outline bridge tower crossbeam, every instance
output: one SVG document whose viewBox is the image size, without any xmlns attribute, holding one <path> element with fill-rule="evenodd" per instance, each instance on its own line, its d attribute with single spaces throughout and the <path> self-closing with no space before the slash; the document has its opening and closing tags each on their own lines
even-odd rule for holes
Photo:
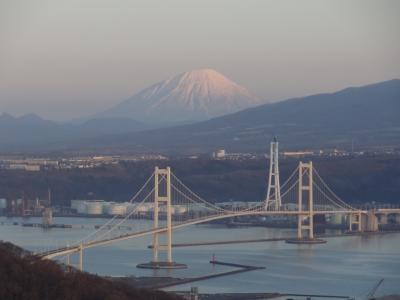
<svg viewBox="0 0 400 300">
<path fill-rule="evenodd" d="M 349 231 L 353 231 L 353 225 L 357 225 L 357 231 L 361 232 L 362 230 L 362 216 L 361 212 L 355 212 L 357 213 L 353 213 L 349 214 Z"/>
</svg>

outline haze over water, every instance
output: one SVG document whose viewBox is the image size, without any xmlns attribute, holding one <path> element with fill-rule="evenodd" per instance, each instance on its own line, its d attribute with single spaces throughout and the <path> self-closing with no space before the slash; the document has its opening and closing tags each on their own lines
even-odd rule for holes
<svg viewBox="0 0 400 300">
<path fill-rule="evenodd" d="M 326 245 L 290 245 L 283 242 L 271 242 L 227 245 L 173 248 L 174 261 L 188 264 L 188 270 L 162 270 L 157 271 L 137 269 L 136 264 L 151 261 L 151 250 L 146 247 L 151 244 L 151 237 L 139 238 L 107 246 L 86 250 L 84 254 L 84 269 L 88 272 L 114 276 L 122 275 L 190 277 L 229 270 L 233 268 L 212 265 L 208 263 L 213 254 L 221 261 L 267 267 L 266 269 L 243 273 L 169 288 L 169 290 L 187 290 L 191 286 L 198 286 L 201 292 L 278 292 L 346 295 L 361 298 L 370 290 L 379 279 L 385 278 L 384 284 L 378 291 L 377 296 L 387 294 L 400 292 L 400 232 L 392 234 L 329 238 Z M 13 222 L 22 222 L 20 218 L 9 219 L 0 217 L 0 238 L 34 251 L 41 250 L 46 247 L 52 248 L 76 241 L 92 232 L 94 224 L 104 224 L 105 219 L 67 218 L 55 218 L 55 223 L 74 224 L 82 224 L 84 228 L 44 230 L 40 228 L 25 227 L 12 225 Z M 295 230 L 256 227 L 236 228 L 228 228 L 224 226 L 200 225 L 174 231 L 174 243 L 201 241 L 210 241 L 264 238 L 295 236 Z M 33 223 L 40 222 L 40 218 L 30 218 L 24 222 Z M 72 262 L 77 263 L 76 255 L 72 257 Z"/>
</svg>

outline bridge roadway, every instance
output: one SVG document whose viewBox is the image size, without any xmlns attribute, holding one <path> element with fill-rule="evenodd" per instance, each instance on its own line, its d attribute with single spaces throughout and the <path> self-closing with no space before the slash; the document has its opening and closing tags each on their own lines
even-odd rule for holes
<svg viewBox="0 0 400 300">
<path fill-rule="evenodd" d="M 42 253 L 35 255 L 43 259 L 49 259 L 79 252 L 81 249 L 88 249 L 121 241 L 140 237 L 150 235 L 156 233 L 161 233 L 166 231 L 166 227 L 161 227 L 133 233 L 130 233 L 116 237 L 105 239 L 98 241 L 89 242 L 85 244 L 66 247 L 61 248 Z M 199 224 L 222 219 L 240 216 L 261 215 L 259 216 L 274 215 L 290 215 L 295 216 L 300 215 L 309 216 L 309 211 L 258 211 L 250 210 L 248 211 L 244 211 L 232 212 L 204 217 L 174 225 L 172 225 L 172 230 L 192 225 Z M 367 210 L 349 210 L 333 211 L 326 210 L 328 211 L 314 211 L 313 215 L 342 214 L 352 214 L 359 213 L 366 214 Z M 400 209 L 394 209 L 397 211 L 400 213 Z M 375 212 L 379 214 L 379 210 Z"/>
<path fill-rule="evenodd" d="M 37 256 L 43 259 L 49 259 L 79 252 L 82 249 L 88 249 L 121 241 L 140 237 L 150 235 L 156 233 L 161 233 L 166 231 L 166 227 L 161 227 L 133 233 L 131 233 L 108 239 L 105 239 L 98 241 L 89 242 L 85 244 L 56 249 L 48 252 L 37 254 Z M 172 225 L 172 230 L 192 225 L 199 224 L 222 219 L 240 216 L 261 215 L 259 216 L 274 215 L 290 215 L 294 216 L 301 215 L 308 216 L 310 212 L 306 211 L 259 211 L 249 210 L 247 211 L 240 211 L 227 213 L 204 217 L 174 225 Z M 324 211 L 314 211 L 313 214 L 316 215 L 339 214 L 355 214 L 359 213 L 364 214 L 368 214 L 367 210 L 326 210 Z M 376 214 L 383 213 L 387 214 L 396 213 L 400 213 L 400 209 L 378 209 L 373 212 Z"/>
</svg>

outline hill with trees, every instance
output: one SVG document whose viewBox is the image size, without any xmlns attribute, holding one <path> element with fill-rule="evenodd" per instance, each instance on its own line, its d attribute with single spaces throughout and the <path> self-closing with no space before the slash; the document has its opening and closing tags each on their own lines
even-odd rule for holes
<svg viewBox="0 0 400 300">
<path fill-rule="evenodd" d="M 132 196 L 143 184 L 152 173 L 156 165 L 162 167 L 171 166 L 173 173 L 195 192 L 204 198 L 212 202 L 233 201 L 259 201 L 265 198 L 268 163 L 266 159 L 258 159 L 238 161 L 232 160 L 214 160 L 206 158 L 198 159 L 177 159 L 165 161 L 153 161 L 123 162 L 119 164 L 89 169 L 52 170 L 36 172 L 29 172 L 18 170 L 0 170 L 0 198 L 15 199 L 24 197 L 27 199 L 46 198 L 50 187 L 52 194 L 52 204 L 68 206 L 71 199 L 100 199 L 119 202 L 128 201 Z M 333 190 L 342 198 L 351 203 L 360 204 L 368 202 L 395 203 L 400 203 L 400 156 L 363 156 L 356 157 L 322 158 L 315 157 L 301 159 L 305 161 L 312 159 L 319 173 Z M 298 159 L 281 159 L 280 164 L 280 170 L 281 182 L 285 181 L 298 164 Z"/>
<path fill-rule="evenodd" d="M 147 300 L 151 299 L 158 300 L 177 300 L 182 298 L 175 295 L 159 291 L 143 289 L 137 289 L 122 283 L 110 281 L 101 277 L 76 270 L 68 268 L 54 261 L 48 260 L 42 260 L 32 255 L 28 252 L 10 243 L 0 242 L 0 280 L 1 284 L 0 293 L 0 299 L 9 300 L 86 300 Z"/>
</svg>

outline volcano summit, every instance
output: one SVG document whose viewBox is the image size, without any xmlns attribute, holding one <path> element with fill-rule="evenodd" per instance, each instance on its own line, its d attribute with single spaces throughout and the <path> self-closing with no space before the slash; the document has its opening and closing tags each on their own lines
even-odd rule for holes
<svg viewBox="0 0 400 300">
<path fill-rule="evenodd" d="M 95 117 L 108 118 L 128 118 L 147 123 L 168 123 L 200 121 L 235 112 L 261 104 L 259 99 L 245 88 L 237 84 L 216 71 L 211 69 L 200 69 L 184 73 L 156 84 L 145 89 L 128 99 L 104 112 L 100 113 Z"/>
</svg>

